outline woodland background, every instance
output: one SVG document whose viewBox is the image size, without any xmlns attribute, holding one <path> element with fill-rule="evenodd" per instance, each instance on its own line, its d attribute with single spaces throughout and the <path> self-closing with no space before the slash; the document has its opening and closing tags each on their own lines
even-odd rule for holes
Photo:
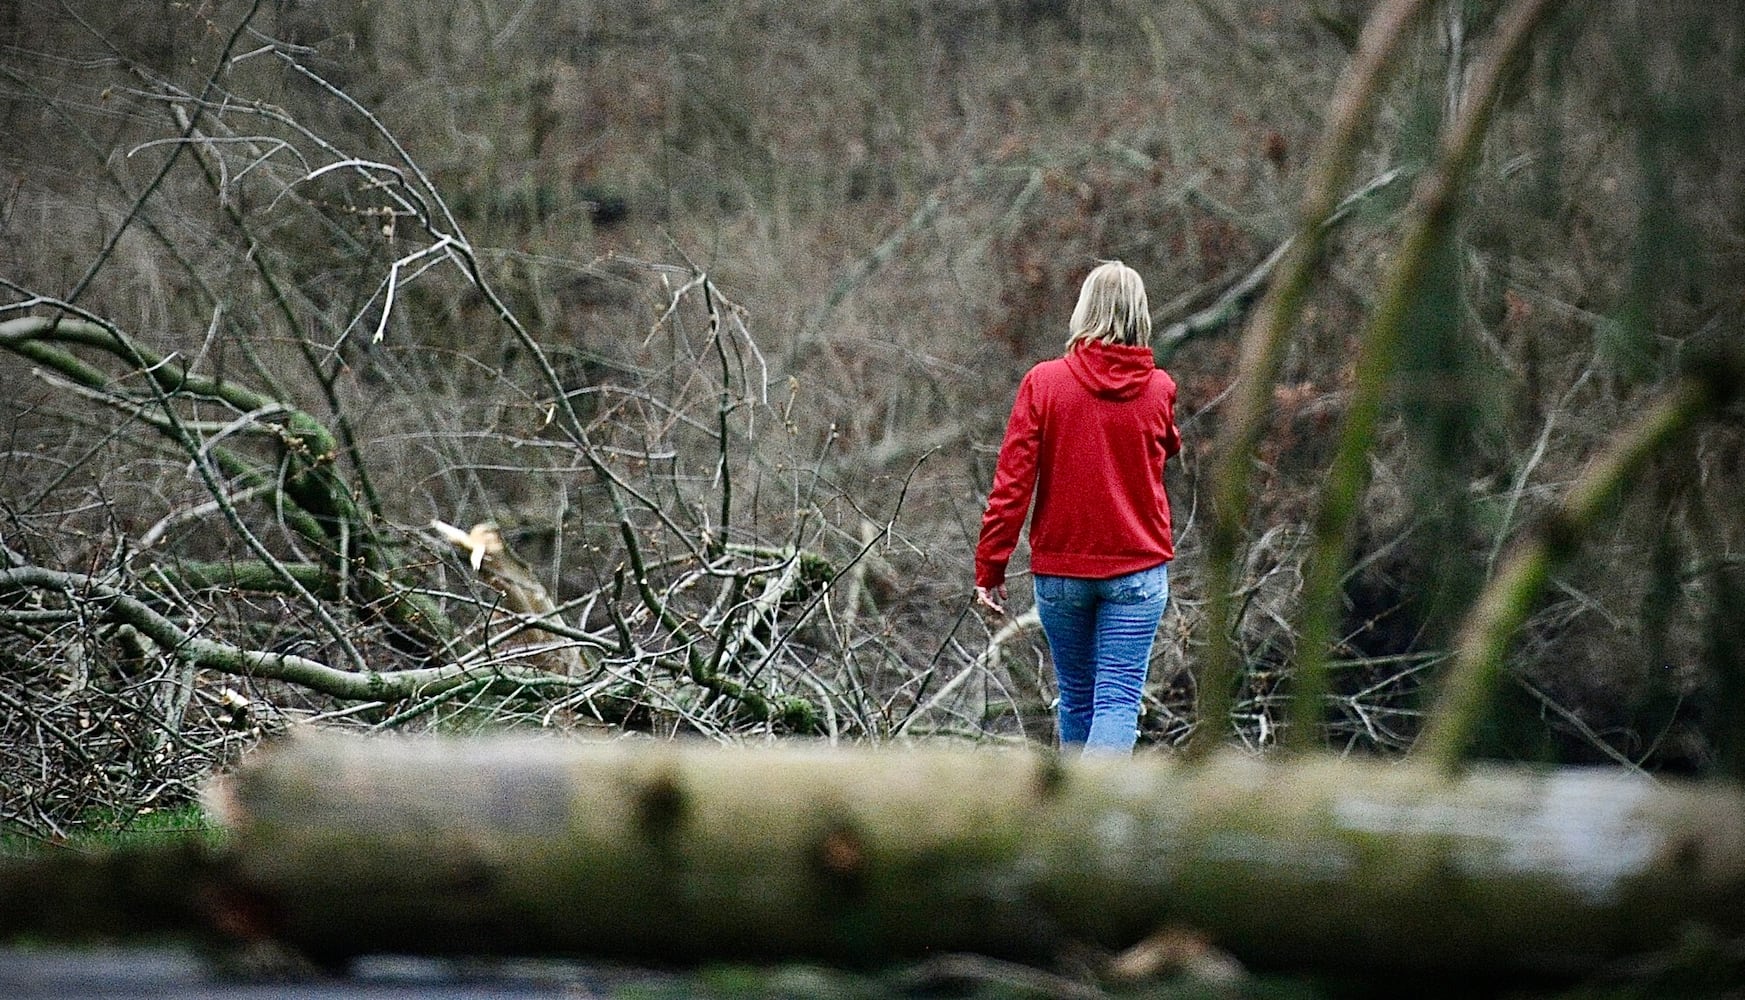
<svg viewBox="0 0 1745 1000">
<path fill-rule="evenodd" d="M 1029 365 L 1059 352 L 1077 283 L 1099 258 L 1121 258 L 1146 276 L 1187 446 L 1169 474 L 1179 553 L 1147 695 L 1142 743 L 1173 747 L 1188 738 L 1205 627 L 1206 478 L 1234 374 L 1243 309 L 1219 307 L 1292 233 L 1305 168 L 1370 3 L 1087 0 L 892 2 L 105 2 L 21 0 L 0 13 L 0 790 L 0 823 L 46 837 L 185 801 L 201 779 L 261 736 L 300 721 L 378 728 L 534 726 L 746 740 L 801 733 L 852 741 L 1052 739 L 1046 654 L 1034 626 L 980 620 L 969 608 L 971 550 L 1013 387 Z M 1566 3 L 1511 78 L 1411 331 L 1372 463 L 1334 639 L 1325 740 L 1340 752 L 1402 752 L 1461 618 L 1500 558 L 1679 368 L 1738 338 L 1745 276 L 1745 20 L 1731 1 Z M 1745 423 L 1736 404 L 1664 454 L 1556 577 L 1513 646 L 1483 754 L 1705 773 L 1734 746 L 1745 615 Z M 1307 538 L 1350 385 L 1355 341 L 1396 248 L 1401 208 L 1499 5 L 1442 2 L 1411 36 L 1352 169 L 1357 181 L 1287 350 L 1244 521 L 1235 639 L 1243 670 L 1230 736 L 1264 749 L 1283 728 Z M 508 547 L 476 565 L 429 524 L 496 523 Z M 544 588 L 547 612 L 507 599 L 510 577 Z"/>
</svg>

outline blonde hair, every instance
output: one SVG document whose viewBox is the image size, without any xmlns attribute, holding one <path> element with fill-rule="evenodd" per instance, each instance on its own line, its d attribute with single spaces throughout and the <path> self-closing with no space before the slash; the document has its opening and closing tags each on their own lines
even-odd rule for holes
<svg viewBox="0 0 1745 1000">
<path fill-rule="evenodd" d="M 1115 344 L 1148 345 L 1151 334 L 1151 322 L 1147 297 L 1143 281 L 1137 272 L 1117 260 L 1102 261 L 1086 278 L 1070 320 L 1069 335 L 1066 346 L 1069 351 L 1080 343 L 1095 341 Z"/>
</svg>

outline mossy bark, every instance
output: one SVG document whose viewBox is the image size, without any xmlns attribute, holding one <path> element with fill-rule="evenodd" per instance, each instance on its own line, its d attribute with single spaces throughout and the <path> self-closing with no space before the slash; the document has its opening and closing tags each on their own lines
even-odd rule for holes
<svg viewBox="0 0 1745 1000">
<path fill-rule="evenodd" d="M 1311 756 L 1278 764 L 1230 754 L 1188 765 L 1171 758 L 1067 761 L 1025 752 L 755 748 L 629 743 L 369 741 L 299 737 L 249 760 L 213 797 L 229 836 L 233 887 L 255 900 L 271 932 L 319 957 L 378 951 L 590 954 L 677 961 L 810 956 L 855 964 L 954 950 L 1044 959 L 1072 941 L 1122 947 L 1163 928 L 1190 928 L 1254 964 L 1564 971 L 1670 944 L 1690 925 L 1733 935 L 1745 927 L 1745 794 L 1737 785 L 1663 782 L 1621 772 L 1484 768 L 1446 777 L 1429 768 Z"/>
<path fill-rule="evenodd" d="M 223 473 L 246 487 L 276 483 L 286 523 L 318 548 L 325 590 L 345 592 L 363 615 L 389 623 L 415 651 L 428 656 L 441 652 L 453 637 L 453 627 L 436 602 L 405 587 L 401 555 L 372 518 L 357 506 L 352 488 L 335 465 L 341 448 L 331 432 L 311 415 L 238 382 L 191 373 L 113 328 L 84 319 L 29 316 L 0 321 L 0 348 L 27 358 L 77 383 L 138 408 L 151 426 L 182 447 L 209 457 Z M 284 470 L 249 459 L 226 447 L 200 443 L 167 417 L 168 399 L 173 396 L 201 397 L 221 402 L 239 414 L 258 414 L 263 432 L 273 435 Z M 124 390 L 128 376 L 112 376 L 69 352 L 74 347 L 100 352 L 153 380 L 154 394 Z M 309 575 L 310 566 L 257 564 L 246 575 L 271 590 L 294 589 Z"/>
</svg>

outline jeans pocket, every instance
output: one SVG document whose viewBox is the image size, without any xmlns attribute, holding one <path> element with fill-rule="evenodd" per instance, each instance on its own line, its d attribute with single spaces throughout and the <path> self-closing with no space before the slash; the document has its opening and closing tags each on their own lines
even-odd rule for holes
<svg viewBox="0 0 1745 1000">
<path fill-rule="evenodd" d="M 1105 596 L 1105 601 L 1112 604 L 1125 605 L 1137 605 L 1146 603 L 1151 597 L 1143 582 L 1122 581 L 1109 587 Z"/>
<path fill-rule="evenodd" d="M 1112 581 L 1107 586 L 1104 599 L 1110 603 L 1126 605 L 1137 605 L 1151 603 L 1167 595 L 1167 563 L 1157 567 L 1140 571 Z"/>
<path fill-rule="evenodd" d="M 1033 590 L 1035 597 L 1038 601 L 1046 601 L 1052 603 L 1059 603 L 1064 595 L 1065 579 L 1058 577 L 1036 574 L 1033 578 Z"/>
</svg>

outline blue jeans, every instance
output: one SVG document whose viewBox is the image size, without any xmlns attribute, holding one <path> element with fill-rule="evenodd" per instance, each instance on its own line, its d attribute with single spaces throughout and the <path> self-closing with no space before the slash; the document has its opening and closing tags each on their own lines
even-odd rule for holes
<svg viewBox="0 0 1745 1000">
<path fill-rule="evenodd" d="M 1059 691 L 1058 717 L 1059 739 L 1064 750 L 1081 744 L 1086 752 L 1130 753 L 1136 741 L 1142 691 L 1146 679 L 1151 646 L 1169 596 L 1167 562 L 1147 570 L 1103 580 L 1038 575 L 1034 577 L 1035 604 L 1053 656 Z"/>
</svg>

